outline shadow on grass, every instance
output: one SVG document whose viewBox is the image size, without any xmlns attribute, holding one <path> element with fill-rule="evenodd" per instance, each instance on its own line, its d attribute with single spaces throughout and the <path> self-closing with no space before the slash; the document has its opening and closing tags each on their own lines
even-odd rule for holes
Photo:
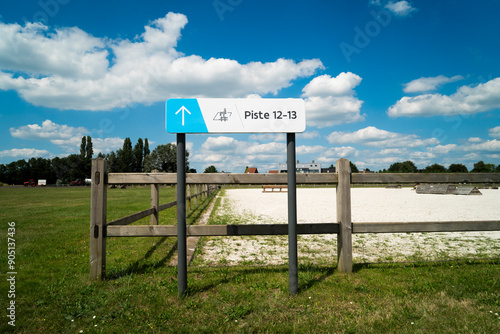
<svg viewBox="0 0 500 334">
<path fill-rule="evenodd" d="M 145 263 L 155 252 L 159 247 L 165 243 L 168 237 L 163 237 L 147 251 L 144 257 L 132 263 L 125 269 L 105 275 L 107 280 L 114 280 L 126 276 L 134 274 L 143 274 L 149 270 L 164 267 L 172 258 L 177 251 L 177 242 L 170 248 L 166 256 L 161 259 L 154 264 L 149 263 Z M 197 222 L 203 214 L 215 196 L 215 193 L 210 195 L 210 197 L 206 199 L 187 214 L 187 218 L 192 222 Z"/>
<path fill-rule="evenodd" d="M 161 259 L 154 264 L 144 262 L 150 258 L 159 247 L 164 244 L 168 237 L 162 237 L 156 244 L 147 251 L 144 257 L 136 261 L 131 264 L 125 269 L 106 275 L 106 280 L 114 280 L 126 276 L 133 274 L 143 274 L 149 270 L 153 269 L 157 269 L 166 266 L 166 264 L 173 256 L 177 250 L 177 243 L 174 244 L 169 250 L 166 256 Z"/>
<path fill-rule="evenodd" d="M 250 267 L 243 268 L 239 267 L 219 267 L 211 268 L 210 274 L 202 280 L 197 280 L 189 282 L 188 286 L 188 295 L 193 295 L 206 292 L 220 287 L 227 284 L 241 284 L 242 281 L 251 288 L 256 289 L 280 289 L 283 291 L 288 291 L 289 285 L 282 280 L 288 281 L 288 266 L 278 265 L 280 266 Z M 324 281 L 327 278 L 334 274 L 336 267 L 332 266 L 324 266 L 306 265 L 304 266 L 299 266 L 299 284 L 298 291 L 301 293 Z M 201 273 L 207 276 L 205 269 L 199 270 L 195 269 L 190 271 L 191 277 Z M 270 276 L 271 279 L 258 279 L 252 280 L 251 275 L 259 275 Z M 271 278 L 276 274 L 282 275 L 282 279 L 278 280 Z"/>
</svg>

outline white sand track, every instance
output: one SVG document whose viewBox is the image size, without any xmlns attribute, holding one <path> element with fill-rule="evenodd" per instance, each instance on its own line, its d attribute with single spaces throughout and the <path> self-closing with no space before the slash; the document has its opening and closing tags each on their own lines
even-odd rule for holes
<svg viewBox="0 0 500 334">
<path fill-rule="evenodd" d="M 409 188 L 397 189 L 373 188 L 353 188 L 351 192 L 353 222 L 407 222 L 500 220 L 500 190 L 481 189 L 482 195 L 443 195 L 417 194 Z M 491 257 L 500 258 L 500 231 L 488 232 L 369 234 L 353 234 L 353 257 L 355 262 L 404 261 L 417 259 L 422 260 L 439 260 L 460 257 L 473 257 L 478 258 Z M 287 263 L 287 236 L 270 237 L 250 237 L 225 237 L 209 238 L 200 255 L 200 259 L 208 264 L 226 263 L 231 264 L 247 261 L 265 264 Z M 287 193 L 262 193 L 262 189 L 228 189 L 218 213 L 219 217 L 235 224 L 246 224 L 287 223 Z M 336 221 L 336 188 L 298 188 L 297 193 L 297 217 L 299 223 L 331 223 Z M 336 235 L 312 235 L 299 237 L 299 260 L 320 263 L 336 262 Z"/>
</svg>

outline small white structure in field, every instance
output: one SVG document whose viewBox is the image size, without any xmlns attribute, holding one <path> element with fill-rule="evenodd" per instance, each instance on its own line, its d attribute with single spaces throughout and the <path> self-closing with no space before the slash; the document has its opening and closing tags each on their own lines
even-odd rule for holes
<svg viewBox="0 0 500 334">
<path fill-rule="evenodd" d="M 92 181 L 92 179 L 86 178 L 85 181 L 86 186 L 87 185 L 91 185 Z"/>
<path fill-rule="evenodd" d="M 39 179 L 38 182 L 38 186 L 45 186 L 47 185 L 47 181 L 44 179 Z"/>
</svg>

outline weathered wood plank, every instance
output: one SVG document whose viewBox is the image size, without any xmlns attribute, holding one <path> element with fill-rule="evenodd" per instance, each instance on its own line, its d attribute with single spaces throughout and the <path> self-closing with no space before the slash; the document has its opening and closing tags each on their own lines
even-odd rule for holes
<svg viewBox="0 0 500 334">
<path fill-rule="evenodd" d="M 402 233 L 411 232 L 415 233 L 424 232 L 458 232 L 481 231 L 500 231 L 500 221 L 449 221 L 447 222 L 384 222 L 375 222 L 353 223 L 353 233 Z"/>
<path fill-rule="evenodd" d="M 238 236 L 261 235 L 288 235 L 288 224 L 261 224 L 259 225 L 202 225 L 204 226 L 193 225 L 187 226 L 187 236 Z M 166 236 L 177 236 L 177 225 L 142 225 L 140 226 L 107 226 L 107 237 L 126 237 L 139 236 L 143 237 Z M 338 233 L 338 224 L 332 223 L 327 224 L 297 224 L 297 234 L 325 234 L 329 233 L 333 234 Z"/>
<path fill-rule="evenodd" d="M 500 221 L 465 221 L 461 222 L 375 222 L 353 223 L 353 233 L 359 234 L 364 233 L 411 233 L 434 232 L 456 232 L 479 231 L 500 231 Z M 201 226 L 195 225 L 187 226 L 187 236 L 239 236 L 262 235 L 288 235 L 287 224 L 261 224 L 259 225 L 207 225 Z M 169 236 L 173 237 L 177 235 L 177 229 L 176 225 L 154 225 L 126 226 L 115 225 L 107 227 L 107 237 L 131 237 L 135 236 L 139 237 Z M 313 234 L 335 234 L 339 232 L 339 224 L 335 223 L 327 223 L 323 224 L 297 224 L 297 233 L 302 235 Z"/>
<path fill-rule="evenodd" d="M 369 174 L 361 173 L 352 173 L 352 183 L 408 183 L 412 184 L 417 183 L 496 183 L 500 182 L 500 173 L 367 173 Z"/>
<path fill-rule="evenodd" d="M 172 201 L 174 202 L 171 202 L 160 205 L 158 211 L 162 211 L 169 208 L 173 207 L 177 205 L 177 201 Z"/>
<path fill-rule="evenodd" d="M 158 225 L 159 217 L 159 184 L 151 184 L 151 206 L 154 210 L 153 214 L 151 216 L 151 225 Z"/>
<path fill-rule="evenodd" d="M 156 212 L 156 208 L 150 208 L 145 210 L 129 215 L 116 220 L 112 221 L 107 224 L 107 226 L 118 225 L 127 225 L 153 214 Z"/>
<path fill-rule="evenodd" d="M 188 172 L 186 181 L 189 185 L 198 183 L 205 184 L 287 184 L 287 174 L 240 174 L 218 173 L 203 173 L 197 174 Z M 108 176 L 108 184 L 149 184 L 153 183 L 162 184 L 176 184 L 176 173 L 110 173 Z M 297 174 L 297 184 L 337 184 L 337 174 L 333 173 L 312 173 L 310 174 Z"/>
<path fill-rule="evenodd" d="M 352 220 L 351 215 L 351 195 L 350 186 L 351 182 L 350 178 L 351 174 L 350 169 L 350 164 L 349 160 L 343 158 L 336 161 L 336 169 L 338 172 L 338 185 L 336 191 L 337 221 L 339 224 L 339 230 L 337 242 L 338 271 L 345 273 L 351 273 L 353 268 L 352 255 L 352 229 L 351 224 Z"/>
<path fill-rule="evenodd" d="M 105 228 L 107 212 L 107 187 L 105 183 L 107 167 L 107 161 L 101 158 L 99 158 L 92 161 L 92 167 L 91 204 L 90 238 L 90 280 L 101 279 L 105 279 L 106 261 L 106 247 Z"/>
</svg>

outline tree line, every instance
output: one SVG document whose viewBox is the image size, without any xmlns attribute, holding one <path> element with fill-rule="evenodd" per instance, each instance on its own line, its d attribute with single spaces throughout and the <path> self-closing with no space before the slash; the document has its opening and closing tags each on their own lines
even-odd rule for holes
<svg viewBox="0 0 500 334">
<path fill-rule="evenodd" d="M 105 158 L 108 162 L 108 172 L 119 173 L 126 173 L 137 172 L 135 173 L 150 172 L 156 170 L 159 172 L 176 173 L 177 169 L 177 148 L 175 144 L 170 143 L 162 145 L 158 145 L 153 151 L 150 151 L 148 139 L 139 138 L 137 142 L 133 147 L 130 138 L 126 137 L 122 148 L 105 155 L 101 153 L 97 156 Z M 196 173 L 196 169 L 190 169 L 188 159 L 189 153 L 186 149 L 186 171 L 192 173 Z"/>
<path fill-rule="evenodd" d="M 61 158 L 57 157 L 52 159 L 38 158 L 22 159 L 5 165 L 0 163 L 0 182 L 8 184 L 21 184 L 31 179 L 46 179 L 48 184 L 68 184 L 72 181 L 85 179 L 91 177 L 91 163 L 93 155 L 93 145 L 91 136 L 82 136 L 79 154 L 73 154 Z M 108 172 L 119 173 L 129 173 L 134 172 L 139 173 L 154 171 L 175 173 L 177 169 L 177 162 L 176 145 L 170 143 L 163 145 L 159 145 L 151 152 L 148 139 L 139 138 L 134 146 L 128 136 L 124 141 L 122 148 L 107 154 L 98 153 L 98 157 L 105 158 L 108 162 Z M 500 165 L 496 166 L 493 164 L 480 161 L 474 164 L 474 168 L 470 170 L 463 164 L 452 164 L 447 168 L 439 164 L 431 164 L 420 171 L 413 162 L 407 161 L 394 163 L 387 169 L 379 170 L 380 173 L 469 173 L 491 173 L 500 172 Z M 189 153 L 186 149 L 186 171 L 190 173 L 196 173 L 196 170 L 189 167 Z M 203 173 L 216 173 L 219 171 L 213 166 L 208 166 Z M 351 162 L 351 171 L 355 173 L 359 172 L 357 166 Z"/>
<path fill-rule="evenodd" d="M 71 154 L 66 157 L 57 157 L 52 159 L 38 158 L 23 159 L 6 164 L 0 164 L 0 182 L 7 184 L 21 184 L 32 179 L 46 179 L 48 184 L 69 184 L 73 181 L 91 178 L 91 163 L 94 152 L 91 136 L 83 136 L 80 147 L 80 154 Z M 177 167 L 176 144 L 159 145 L 151 152 L 148 139 L 139 138 L 136 144 L 132 147 L 131 139 L 127 137 L 124 141 L 122 148 L 107 154 L 99 153 L 98 156 L 108 160 L 108 172 L 124 173 L 137 172 L 150 172 L 154 170 L 161 172 L 176 172 Z M 186 162 L 187 172 L 196 173 L 195 169 L 190 169 L 188 159 L 190 153 L 186 150 Z"/>
<path fill-rule="evenodd" d="M 392 163 L 388 170 L 384 169 L 379 172 L 386 173 L 420 173 L 418 172 L 427 173 L 493 173 L 500 172 L 500 164 L 496 166 L 490 163 L 484 163 L 484 161 L 480 161 L 474 164 L 473 169 L 469 171 L 465 165 L 461 164 L 452 164 L 447 168 L 442 165 L 436 163 L 428 166 L 421 170 L 419 170 L 413 162 L 408 160 L 408 161 Z"/>
</svg>

